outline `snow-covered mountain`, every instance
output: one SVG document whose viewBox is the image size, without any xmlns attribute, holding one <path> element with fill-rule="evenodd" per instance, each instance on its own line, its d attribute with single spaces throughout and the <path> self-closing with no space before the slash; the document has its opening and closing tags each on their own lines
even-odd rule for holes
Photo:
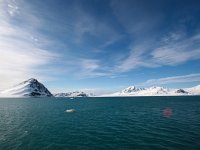
<svg viewBox="0 0 200 150">
<path fill-rule="evenodd" d="M 19 84 L 18 84 L 7 90 L 0 92 L 0 97 L 49 97 L 53 96 L 49 90 L 41 83 L 36 80 L 37 79 L 32 78 L 30 79 L 25 81 Z"/>
<path fill-rule="evenodd" d="M 73 92 L 61 93 L 57 93 L 53 95 L 56 97 L 88 97 L 89 95 L 83 92 L 77 91 Z"/>
<path fill-rule="evenodd" d="M 128 93 L 137 92 L 145 89 L 143 88 L 136 88 L 135 86 L 132 86 L 128 87 L 123 90 L 122 89 L 122 93 Z"/>
<path fill-rule="evenodd" d="M 12 87 L 12 88 L 0 92 L 0 97 L 49 97 L 53 96 L 58 97 L 93 97 L 96 96 L 92 94 L 88 94 L 84 92 L 79 91 L 63 93 L 59 93 L 52 95 L 51 93 L 44 85 L 33 78 L 30 79 L 25 81 Z M 100 95 L 101 96 L 111 96 L 109 97 L 116 96 L 172 96 L 191 95 L 200 95 L 200 85 L 198 85 L 190 88 L 178 89 L 174 89 L 159 87 L 139 88 L 132 86 L 128 87 L 123 90 L 119 92 L 113 93 L 112 94 Z"/>
<path fill-rule="evenodd" d="M 190 95 L 200 95 L 200 85 L 191 88 L 183 89 L 172 89 L 160 87 L 156 87 L 142 88 L 137 88 L 133 86 L 131 86 L 119 92 L 113 93 L 114 94 L 101 95 L 104 96 L 173 96 Z"/>
<path fill-rule="evenodd" d="M 184 90 L 188 91 L 188 92 L 193 94 L 194 95 L 200 95 L 200 85 L 196 85 L 198 86 L 195 86 L 191 88 L 187 88 Z"/>
</svg>

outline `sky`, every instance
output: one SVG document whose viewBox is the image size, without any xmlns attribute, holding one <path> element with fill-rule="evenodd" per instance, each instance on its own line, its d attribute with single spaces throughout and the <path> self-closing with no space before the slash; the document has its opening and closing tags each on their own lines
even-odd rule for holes
<svg viewBox="0 0 200 150">
<path fill-rule="evenodd" d="M 139 87 L 161 86 L 171 88 L 190 87 L 200 84 L 200 0 L 41 0 L 0 0 L 0 90 L 6 89 L 17 83 L 31 78 L 35 78 L 42 82 L 51 92 L 65 92 L 77 90 L 81 90 L 86 92 L 101 93 L 117 91 L 131 85 Z"/>
</svg>

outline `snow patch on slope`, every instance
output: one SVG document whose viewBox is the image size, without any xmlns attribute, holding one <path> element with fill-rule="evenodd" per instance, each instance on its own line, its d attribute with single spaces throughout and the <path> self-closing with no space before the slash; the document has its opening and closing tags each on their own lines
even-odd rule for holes
<svg viewBox="0 0 200 150">
<path fill-rule="evenodd" d="M 56 97 L 88 97 L 89 95 L 83 92 L 77 91 L 73 92 L 61 93 L 57 93 L 53 95 Z"/>
<path fill-rule="evenodd" d="M 1 92 L 0 93 L 0 97 L 35 97 L 33 96 L 42 97 L 47 97 L 45 96 L 49 97 L 52 96 L 52 95 L 46 87 L 41 83 L 36 80 L 37 79 L 32 78 L 30 79 L 25 81 L 12 87 L 12 88 L 5 90 Z"/>
<path fill-rule="evenodd" d="M 193 95 L 200 95 L 200 85 L 196 85 L 198 86 L 195 86 L 191 88 L 186 88 L 185 90 L 192 94 Z"/>
<path fill-rule="evenodd" d="M 105 95 L 101 95 L 104 96 L 176 96 L 193 95 L 200 95 L 200 85 L 195 87 L 184 89 L 173 89 L 161 87 L 156 87 L 142 88 L 137 88 L 133 86 L 131 86 L 119 92 L 114 93 Z"/>
</svg>

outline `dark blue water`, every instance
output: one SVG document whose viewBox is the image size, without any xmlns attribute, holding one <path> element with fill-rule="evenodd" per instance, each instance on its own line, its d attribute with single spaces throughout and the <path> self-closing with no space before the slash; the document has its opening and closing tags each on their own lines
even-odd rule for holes
<svg viewBox="0 0 200 150">
<path fill-rule="evenodd" d="M 155 149 L 184 150 L 200 149 L 200 97 L 133 97 L 131 98 L 77 98 L 72 100 L 65 98 L 61 99 L 49 98 L 45 98 L 41 99 L 37 98 L 21 99 L 0 99 L 0 150 L 77 150 L 112 150 L 110 149 L 119 150 L 148 149 L 157 150 Z M 76 112 L 72 113 L 66 113 L 65 110 L 71 108 L 76 109 Z"/>
</svg>

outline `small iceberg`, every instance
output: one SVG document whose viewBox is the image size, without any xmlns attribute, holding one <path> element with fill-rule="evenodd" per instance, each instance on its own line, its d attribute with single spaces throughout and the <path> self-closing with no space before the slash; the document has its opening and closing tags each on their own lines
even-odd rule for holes
<svg viewBox="0 0 200 150">
<path fill-rule="evenodd" d="M 71 113 L 77 111 L 74 109 L 69 109 L 64 112 Z"/>
</svg>

